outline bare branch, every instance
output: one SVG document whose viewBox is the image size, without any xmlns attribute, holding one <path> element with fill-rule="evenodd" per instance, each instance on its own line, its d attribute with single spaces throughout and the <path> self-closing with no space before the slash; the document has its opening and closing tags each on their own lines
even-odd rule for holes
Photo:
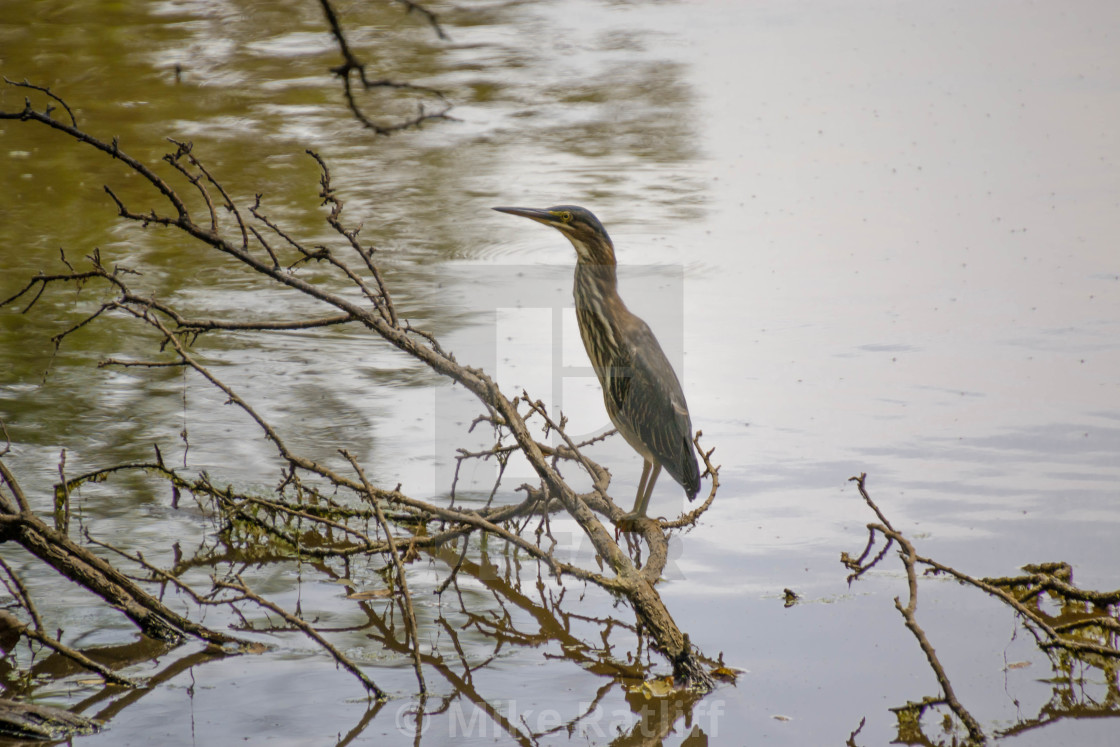
<svg viewBox="0 0 1120 747">
<path fill-rule="evenodd" d="M 4 559 L 0 556 L 0 566 L 7 577 L 3 582 L 9 593 L 19 606 L 26 610 L 32 620 L 35 630 L 44 631 L 44 625 L 32 598 L 19 577 Z"/>
<path fill-rule="evenodd" d="M 958 699 L 950 681 L 931 643 L 916 619 L 918 589 L 916 568 L 917 556 L 913 546 L 907 538 L 894 530 L 866 491 L 866 473 L 854 478 L 861 496 L 883 523 L 869 525 L 870 531 L 877 531 L 899 543 L 903 549 L 900 554 L 906 571 L 909 591 L 907 603 L 903 605 L 897 596 L 893 603 L 904 619 L 904 623 L 918 642 L 942 690 L 944 701 L 965 726 L 971 739 L 978 744 L 986 743 L 986 737 L 980 725 Z"/>
<path fill-rule="evenodd" d="M 91 659 L 81 652 L 69 647 L 37 628 L 30 627 L 24 624 L 13 614 L 5 610 L 0 610 L 0 627 L 10 630 L 39 643 L 55 651 L 76 663 L 80 666 L 96 673 L 103 678 L 106 682 L 131 688 L 135 688 L 140 686 L 137 682 L 118 674 Z"/>
<path fill-rule="evenodd" d="M 421 694 L 426 693 L 427 689 L 424 679 L 419 649 L 420 643 L 415 612 L 413 608 L 411 596 L 408 586 L 406 576 L 391 528 L 384 515 L 374 490 L 367 480 L 364 470 L 350 453 L 344 449 L 340 452 L 350 463 L 360 478 L 365 492 L 365 497 L 375 512 L 378 521 L 384 531 L 390 554 L 401 590 L 398 599 L 408 627 L 414 666 Z"/>
<path fill-rule="evenodd" d="M 441 40 L 449 41 L 450 37 L 447 35 L 438 21 L 438 16 L 427 8 L 411 0 L 394 0 L 405 6 L 409 14 L 416 12 L 426 18 L 431 26 Z"/>
<path fill-rule="evenodd" d="M 23 492 L 18 482 L 6 465 L 3 460 L 0 460 L 0 477 L 11 492 L 16 501 L 19 513 L 31 515 L 31 509 L 26 497 Z M 0 493 L 0 508 L 4 513 L 11 514 L 17 513 L 15 507 L 10 505 L 1 491 Z"/>
<path fill-rule="evenodd" d="M 153 184 L 175 209 L 178 217 L 177 222 L 186 223 L 189 219 L 189 212 L 185 204 L 164 180 L 142 163 L 121 151 L 116 138 L 110 145 L 79 130 L 76 124 L 68 125 L 53 119 L 48 112 L 40 112 L 34 109 L 29 100 L 21 112 L 8 112 L 0 111 L 0 120 L 7 119 L 27 121 L 35 121 L 62 132 L 79 141 L 87 144 L 126 164 L 130 168 Z M 121 202 L 110 192 L 121 211 L 121 215 L 127 217 Z M 54 94 L 48 94 L 55 98 Z"/>
<path fill-rule="evenodd" d="M 659 524 L 661 528 L 667 530 L 688 527 L 694 527 L 699 518 L 706 512 L 711 505 L 717 493 L 720 484 L 719 479 L 720 466 L 712 464 L 711 457 L 714 452 L 714 448 L 705 452 L 699 443 L 703 432 L 698 430 L 693 439 L 696 450 L 705 466 L 702 477 L 711 477 L 711 487 L 708 495 L 704 501 L 694 509 L 684 514 L 676 520 L 670 521 L 660 520 Z"/>
<path fill-rule="evenodd" d="M 317 158 L 322 167 L 321 194 L 332 209 L 328 221 L 361 258 L 372 283 L 324 247 L 311 248 L 259 212 L 260 198 L 247 212 L 295 251 L 302 262 L 323 261 L 362 291 L 372 307 L 333 291 L 331 284 L 313 283 L 281 267 L 278 253 L 263 241 L 262 232 L 245 225 L 229 195 L 195 157 L 189 144 L 180 144 L 168 162 L 202 194 L 208 208 L 208 225 L 198 225 L 183 202 L 159 176 L 119 150 L 29 108 L 2 117 L 42 123 L 113 155 L 149 181 L 175 207 L 176 216 L 132 211 L 107 187 L 121 217 L 142 225 L 158 225 L 176 229 L 275 282 L 331 307 L 333 314 L 313 320 L 312 326 L 356 320 L 393 346 L 471 392 L 484 403 L 492 421 L 505 427 L 540 479 L 540 488 L 526 487 L 526 500 L 516 506 L 467 511 L 412 499 L 400 491 L 377 488 L 291 451 L 273 426 L 188 350 L 189 337 L 198 331 L 251 327 L 188 320 L 166 304 L 131 292 L 118 271 L 108 272 L 95 257 L 95 274 L 113 284 L 120 294 L 102 309 L 130 316 L 158 332 L 160 349 L 172 354 L 174 360 L 128 361 L 109 359 L 105 365 L 158 366 L 184 365 L 197 372 L 255 422 L 286 464 L 284 485 L 299 485 L 299 472 L 311 473 L 346 491 L 410 514 L 420 521 L 449 521 L 453 526 L 438 535 L 444 542 L 476 530 L 487 532 L 543 563 L 557 577 L 568 574 L 624 596 L 656 649 L 671 661 L 677 683 L 705 691 L 713 686 L 700 657 L 676 625 L 654 587 L 667 554 L 667 536 L 657 521 L 643 521 L 642 533 L 650 546 L 650 560 L 642 568 L 613 540 L 597 515 L 617 518 L 621 513 L 608 496 L 609 474 L 580 454 L 580 446 L 564 433 L 563 420 L 552 422 L 542 404 L 525 397 L 530 412 L 523 417 L 518 408 L 522 398 L 508 399 L 485 372 L 458 364 L 432 337 L 399 321 L 370 248 L 357 241 L 358 230 L 346 229 L 341 222 L 342 201 L 333 193 L 324 161 Z M 535 544 L 501 524 L 551 508 L 560 504 L 592 541 L 605 574 L 558 561 L 539 545 L 548 528 L 543 519 Z M 571 489 L 557 469 L 557 459 L 577 459 L 594 480 L 595 490 L 582 496 Z M 532 415 L 542 418 L 548 430 L 557 430 L 566 445 L 555 449 L 536 443 L 524 419 Z M 271 503 L 266 507 L 277 522 L 315 520 L 320 527 L 340 529 L 302 510 Z M 236 218 L 238 237 L 227 240 L 210 190 L 216 191 Z M 355 63 L 328 2 L 322 2 L 349 63 Z M 393 552 L 392 548 L 372 547 L 359 531 L 357 544 L 345 548 L 345 552 Z M 266 249 L 267 257 L 258 257 L 247 249 L 250 232 Z M 254 519 L 264 530 L 288 541 L 289 534 L 260 519 Z M 230 503 L 241 519 L 254 522 L 249 513 Z M 717 468 L 710 464 L 710 451 L 703 458 L 714 479 Z M 274 329 L 286 323 L 257 325 L 257 329 Z M 345 70 L 348 87 L 352 66 Z M 298 552 L 308 552 L 296 542 Z"/>
<path fill-rule="evenodd" d="M 379 700 L 387 700 L 388 696 L 350 659 L 336 648 L 303 619 L 285 610 L 274 603 L 255 594 L 242 580 L 239 576 L 235 576 L 235 581 L 226 581 L 215 578 L 214 583 L 217 588 L 232 590 L 258 605 L 280 616 L 288 623 L 301 631 L 327 651 L 337 662 L 358 679 L 372 698 Z"/>
<path fill-rule="evenodd" d="M 60 104 L 66 111 L 70 118 L 72 126 L 77 127 L 76 119 L 72 111 L 66 102 L 51 91 L 48 87 L 44 87 L 32 84 L 25 79 L 23 82 L 16 82 L 4 77 L 4 82 L 16 87 L 26 88 L 42 92 Z M 408 0 L 397 0 L 405 2 Z M 434 15 L 432 17 L 434 24 Z"/>
<path fill-rule="evenodd" d="M 362 125 L 379 135 L 387 135 L 406 129 L 418 128 L 425 122 L 433 120 L 456 121 L 447 113 L 451 107 L 446 101 L 445 95 L 436 89 L 387 79 L 370 79 L 365 64 L 359 61 L 350 48 L 337 15 L 329 0 L 319 0 L 344 62 L 330 70 L 343 80 L 344 96 L 351 111 Z M 414 116 L 389 125 L 379 125 L 367 116 L 354 98 L 351 71 L 356 71 L 360 82 L 366 91 L 376 88 L 387 88 L 417 92 L 435 97 L 444 107 L 435 113 L 426 112 L 422 104 L 418 105 L 418 113 Z M 430 21 L 435 24 L 435 14 L 429 14 Z M 437 32 L 443 37 L 441 29 L 436 24 Z"/>
</svg>

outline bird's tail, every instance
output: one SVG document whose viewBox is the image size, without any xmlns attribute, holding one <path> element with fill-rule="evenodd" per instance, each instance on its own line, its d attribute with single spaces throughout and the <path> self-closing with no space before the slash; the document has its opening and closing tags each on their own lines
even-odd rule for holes
<svg viewBox="0 0 1120 747">
<path fill-rule="evenodd" d="M 700 489 L 700 473 L 698 463 L 692 443 L 689 439 L 685 438 L 686 449 L 684 451 L 685 456 L 680 467 L 680 475 L 673 475 L 684 488 L 689 500 L 694 501 Z"/>
</svg>

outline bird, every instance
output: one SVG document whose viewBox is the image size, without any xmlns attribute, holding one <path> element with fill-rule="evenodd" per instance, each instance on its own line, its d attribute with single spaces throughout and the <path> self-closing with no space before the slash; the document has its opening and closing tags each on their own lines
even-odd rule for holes
<svg viewBox="0 0 1120 747">
<path fill-rule="evenodd" d="M 691 502 L 700 489 L 700 473 L 692 439 L 691 419 L 683 390 L 675 371 L 649 326 L 626 307 L 618 292 L 617 265 L 613 243 L 599 219 L 588 209 L 572 205 L 560 205 L 548 208 L 494 207 L 496 211 L 527 218 L 556 229 L 572 243 L 577 255 L 574 277 L 575 310 L 582 341 L 602 388 L 607 413 L 620 434 L 644 461 L 633 510 L 615 525 L 631 527 L 637 519 L 645 517 L 652 490 L 663 467 L 682 487 Z"/>
</svg>

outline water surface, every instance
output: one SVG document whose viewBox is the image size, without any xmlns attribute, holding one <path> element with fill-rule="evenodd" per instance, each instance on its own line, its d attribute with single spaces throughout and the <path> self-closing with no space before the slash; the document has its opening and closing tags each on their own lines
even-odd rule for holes
<svg viewBox="0 0 1120 747">
<path fill-rule="evenodd" d="M 974 574 L 1011 575 L 1024 563 L 1064 559 L 1085 588 L 1115 589 L 1120 488 L 1120 174 L 1118 12 L 1110 3 L 733 3 L 729 2 L 432 4 L 451 40 L 399 8 L 339 7 L 352 45 L 385 76 L 446 90 L 456 120 L 379 138 L 354 122 L 328 69 L 339 61 L 317 3 L 2 4 L 0 73 L 53 87 L 89 131 L 155 163 L 172 137 L 194 141 L 196 152 L 240 199 L 262 192 L 264 209 L 304 236 L 328 241 L 310 147 L 326 159 L 349 217 L 377 247 L 401 311 L 514 392 L 523 387 L 566 411 L 574 433 L 597 433 L 607 422 L 567 311 L 573 251 L 554 231 L 490 211 L 490 205 L 585 204 L 605 222 L 617 246 L 624 298 L 652 325 L 681 372 L 694 421 L 722 464 L 720 497 L 697 528 L 674 541 L 674 560 L 660 588 L 678 623 L 704 651 L 746 671 L 675 722 L 664 743 L 841 744 L 865 717 L 859 744 L 884 744 L 897 736 L 890 708 L 937 693 L 937 684 L 891 601 L 906 590 L 897 562 L 849 588 L 839 553 L 860 551 L 871 516 L 846 479 L 865 471 L 880 507 L 928 555 Z M 129 326 L 113 319 L 76 335 L 53 357 L 49 337 L 97 306 L 96 294 L 48 293 L 35 315 L 0 313 L 0 411 L 16 446 L 8 460 L 45 511 L 62 447 L 70 471 L 180 445 L 174 458 L 238 485 L 270 487 L 279 477 L 271 449 L 245 417 L 190 375 L 95 369 L 96 360 L 146 351 Z M 345 599 L 335 568 L 257 567 L 253 584 L 276 602 L 321 618 L 395 700 L 371 708 L 357 685 L 301 636 L 266 636 L 269 654 L 206 662 L 191 660 L 135 701 L 94 699 L 84 713 L 111 715 L 110 731 L 82 743 L 348 742 L 412 743 L 415 682 L 405 653 L 388 648 L 371 609 Z M 354 329 L 203 340 L 199 352 L 311 457 L 335 460 L 341 444 L 358 453 L 378 482 L 422 498 L 446 498 L 454 448 L 474 411 L 428 372 Z M 101 184 L 142 206 L 153 199 L 115 163 L 43 129 L 6 121 L 0 129 L 0 295 L 7 296 L 31 274 L 93 251 L 142 269 L 150 292 L 205 314 L 297 315 L 307 305 L 167 232 L 120 224 Z M 634 726 L 643 705 L 544 621 L 557 614 L 580 641 L 600 635 L 591 619 L 612 615 L 611 600 L 593 590 L 558 610 L 529 567 L 509 624 L 535 643 L 504 647 L 464 622 L 457 604 L 429 594 L 448 570 L 435 560 L 409 571 L 435 650 L 462 650 L 479 668 L 468 689 L 452 677 L 429 676 L 436 697 L 471 692 L 432 720 L 421 740 L 468 736 L 473 743 L 513 742 L 515 729 L 569 724 L 544 741 L 642 743 Z M 1048 663 L 998 603 L 952 584 L 923 580 L 919 615 L 962 699 L 990 732 L 1033 717 L 1054 697 Z M 201 543 L 198 513 L 171 509 L 167 490 L 140 479 L 130 485 L 82 491 L 81 512 L 90 529 L 157 562 L 170 558 L 169 536 Z M 19 557 L 48 617 L 88 645 L 132 642 L 132 629 Z M 1116 718 L 1066 720 L 1004 740 L 1009 744 L 1112 744 Z M 641 460 L 616 438 L 592 452 L 612 468 L 616 495 L 633 493 Z M 63 680 L 35 696 L 72 706 L 94 691 Z M 417 99 L 385 94 L 370 104 L 385 119 L 411 114 Z M 666 479 L 651 510 L 671 516 L 685 503 Z M 464 581 L 468 609 L 498 610 L 493 597 Z M 603 645 L 624 659 L 634 636 L 615 629 Z M 5 109 L 22 106 L 23 91 L 0 91 Z M 782 588 L 796 589 L 804 601 L 784 609 Z M 512 464 L 504 500 L 526 475 Z"/>
</svg>

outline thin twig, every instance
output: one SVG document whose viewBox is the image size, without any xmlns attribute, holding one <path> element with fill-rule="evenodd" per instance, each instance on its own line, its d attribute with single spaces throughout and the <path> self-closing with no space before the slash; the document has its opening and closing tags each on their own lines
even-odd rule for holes
<svg viewBox="0 0 1120 747">
<path fill-rule="evenodd" d="M 288 612 L 274 603 L 255 594 L 243 581 L 239 575 L 235 575 L 236 582 L 214 578 L 215 587 L 235 591 L 259 606 L 269 610 L 281 617 L 292 626 L 300 630 L 326 650 L 338 663 L 357 678 L 373 699 L 385 700 L 389 697 L 353 662 L 316 631 L 311 625 L 301 618 Z"/>
<path fill-rule="evenodd" d="M 429 87 L 384 79 L 375 80 L 368 77 L 365 64 L 359 61 L 349 46 L 337 14 L 329 0 L 319 0 L 329 27 L 339 47 L 344 62 L 330 70 L 343 80 L 344 96 L 351 111 L 361 124 L 378 135 L 388 135 L 405 129 L 418 128 L 427 121 L 435 120 L 456 121 L 447 113 L 451 108 L 442 92 Z M 376 88 L 388 88 L 418 92 L 435 97 L 445 106 L 435 113 L 428 113 L 421 104 L 416 115 L 389 125 L 378 124 L 368 117 L 356 101 L 352 85 L 351 71 L 356 71 L 360 82 L 365 90 Z"/>
<path fill-rule="evenodd" d="M 702 476 L 711 476 L 711 485 L 708 496 L 699 506 L 672 521 L 659 521 L 661 528 L 667 530 L 688 527 L 694 527 L 697 521 L 708 509 L 712 504 L 719 487 L 719 471 L 721 466 L 712 464 L 711 457 L 714 452 L 714 448 L 705 452 L 699 441 L 703 432 L 698 430 L 693 439 L 694 446 L 706 468 Z"/>
<path fill-rule="evenodd" d="M 427 690 L 423 674 L 420 653 L 420 643 L 416 617 L 405 573 L 391 528 L 383 513 L 375 492 L 369 483 L 362 467 L 348 450 L 343 449 L 339 452 L 348 460 L 360 479 L 365 489 L 365 497 L 372 507 L 385 534 L 390 553 L 401 589 L 401 593 L 398 600 L 405 618 L 411 640 L 413 663 L 419 686 L 419 691 L 422 695 Z"/>
<path fill-rule="evenodd" d="M 889 522 L 866 490 L 866 473 L 854 478 L 860 494 L 866 503 L 883 522 L 879 524 L 868 525 L 874 531 L 878 531 L 897 542 L 903 548 L 900 554 L 906 571 L 909 591 L 907 602 L 904 606 L 897 596 L 893 603 L 903 617 L 906 626 L 917 640 L 941 688 L 945 702 L 965 726 L 971 739 L 978 744 L 986 743 L 986 736 L 979 724 L 971 714 L 960 702 L 944 669 L 931 643 L 916 618 L 918 587 L 916 567 L 918 561 L 915 549 L 907 538 L 892 528 Z"/>
<path fill-rule="evenodd" d="M 15 499 L 18 506 L 19 512 L 26 514 L 32 514 L 29 503 L 18 482 L 4 462 L 0 459 L 0 478 L 8 487 Z M 7 513 L 12 513 L 5 505 L 4 510 Z"/>
<path fill-rule="evenodd" d="M 9 592 L 18 604 L 25 609 L 32 620 L 35 630 L 44 631 L 44 625 L 32 598 L 16 572 L 7 563 L 4 558 L 0 557 L 0 565 L 7 577 L 4 583 Z"/>
<path fill-rule="evenodd" d="M 67 103 L 48 88 L 32 84 L 25 79 L 23 82 L 16 82 L 4 77 L 4 82 L 17 87 L 26 88 L 42 92 L 60 104 L 66 111 L 70 118 L 73 127 L 77 127 L 76 119 L 72 111 Z M 407 0 L 397 0 L 402 2 Z"/>
<path fill-rule="evenodd" d="M 405 6 L 409 14 L 415 11 L 425 17 L 433 28 L 437 35 L 441 40 L 450 41 L 450 37 L 447 35 L 438 21 L 438 16 L 427 8 L 411 0 L 394 0 Z"/>
</svg>

